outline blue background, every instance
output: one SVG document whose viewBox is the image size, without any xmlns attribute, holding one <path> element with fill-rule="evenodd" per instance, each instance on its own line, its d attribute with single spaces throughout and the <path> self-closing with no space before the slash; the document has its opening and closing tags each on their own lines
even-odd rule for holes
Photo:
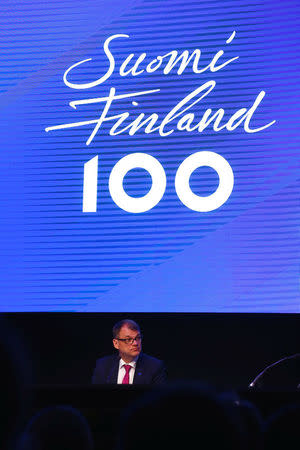
<svg viewBox="0 0 300 450">
<path fill-rule="evenodd" d="M 299 2 L 239 1 L 71 1 L 7 1 L 1 8 L 1 81 L 0 116 L 3 139 L 1 173 L 2 211 L 1 311 L 199 312 L 300 312 L 299 285 Z M 252 126 L 259 127 L 275 119 L 276 123 L 264 131 L 248 135 L 241 126 L 232 132 L 222 131 L 216 133 L 209 127 L 202 133 L 175 132 L 167 137 L 139 132 L 133 136 L 108 134 L 111 124 L 105 123 L 89 147 L 85 143 L 93 128 L 83 127 L 46 133 L 45 127 L 96 118 L 100 106 L 69 108 L 69 101 L 107 95 L 113 85 L 119 94 L 159 88 L 162 92 L 141 98 L 135 110 L 126 99 L 110 108 L 115 114 L 127 110 L 149 114 L 156 112 L 162 117 L 183 97 L 211 78 L 217 82 L 216 88 L 199 106 L 199 118 L 206 108 L 224 108 L 228 117 L 240 107 L 250 107 L 259 92 L 265 89 L 266 95 L 254 116 Z M 77 83 L 96 79 L 107 70 L 107 60 L 103 52 L 104 40 L 116 33 L 127 33 L 131 38 L 116 40 L 112 46 L 118 67 L 128 54 L 146 52 L 149 60 L 172 50 L 202 50 L 201 65 L 205 66 L 219 49 L 225 49 L 227 58 L 239 55 L 239 59 L 215 74 L 208 72 L 198 75 L 189 68 L 180 77 L 174 72 L 166 76 L 159 70 L 152 74 L 121 78 L 116 71 L 104 84 L 86 91 L 74 91 L 63 84 L 63 74 L 68 67 L 82 59 L 93 59 L 76 74 Z M 175 192 L 174 179 L 179 164 L 189 155 L 200 150 L 216 151 L 228 160 L 234 172 L 235 184 L 231 196 L 221 208 L 209 213 L 195 213 L 181 204 Z M 108 189 L 108 176 L 117 160 L 132 152 L 145 152 L 157 158 L 166 170 L 167 184 L 165 195 L 155 208 L 143 214 L 130 214 L 118 208 L 111 199 Z M 83 164 L 99 154 L 98 213 L 82 214 Z M 216 189 L 218 181 L 214 171 L 200 169 L 191 176 L 191 186 L 196 193 L 207 195 Z M 125 185 L 128 194 L 140 196 L 148 192 L 150 179 L 143 171 L 136 170 L 126 176 Z M 233 43 L 224 45 L 234 29 L 237 33 Z"/>
</svg>

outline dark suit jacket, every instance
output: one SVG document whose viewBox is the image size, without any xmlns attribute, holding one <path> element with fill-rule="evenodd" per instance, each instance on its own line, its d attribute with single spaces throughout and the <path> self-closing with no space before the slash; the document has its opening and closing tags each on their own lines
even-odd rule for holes
<svg viewBox="0 0 300 450">
<path fill-rule="evenodd" d="M 134 375 L 133 384 L 163 384 L 166 380 L 166 373 L 164 363 L 160 360 L 145 354 L 141 353 L 137 361 Z M 97 359 L 96 366 L 93 374 L 92 381 L 93 384 L 117 384 L 119 364 L 120 357 L 116 354 Z"/>
</svg>

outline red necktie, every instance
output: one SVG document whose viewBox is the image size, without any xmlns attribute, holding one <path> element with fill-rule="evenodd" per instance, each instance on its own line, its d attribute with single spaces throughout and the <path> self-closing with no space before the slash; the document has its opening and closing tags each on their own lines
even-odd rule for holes
<svg viewBox="0 0 300 450">
<path fill-rule="evenodd" d="M 124 367 L 126 372 L 123 379 L 122 384 L 129 384 L 129 372 L 132 367 L 131 365 L 126 364 L 122 366 Z"/>
</svg>

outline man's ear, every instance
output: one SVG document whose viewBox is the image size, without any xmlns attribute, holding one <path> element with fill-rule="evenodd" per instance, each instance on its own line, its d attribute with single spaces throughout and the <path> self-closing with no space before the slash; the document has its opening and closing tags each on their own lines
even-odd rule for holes
<svg viewBox="0 0 300 450">
<path fill-rule="evenodd" d="M 114 348 L 119 349 L 119 343 L 117 339 L 113 339 L 113 342 L 112 340 Z"/>
</svg>

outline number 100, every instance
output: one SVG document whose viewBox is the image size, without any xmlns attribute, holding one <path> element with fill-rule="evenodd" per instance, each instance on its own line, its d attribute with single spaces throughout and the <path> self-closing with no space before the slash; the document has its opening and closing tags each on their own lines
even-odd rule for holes
<svg viewBox="0 0 300 450">
<path fill-rule="evenodd" d="M 209 212 L 217 209 L 225 203 L 231 194 L 234 183 L 234 177 L 232 169 L 229 163 L 220 155 L 216 153 L 208 151 L 200 151 L 189 156 L 179 165 L 175 178 L 175 188 L 178 198 L 185 206 L 194 211 L 201 212 Z M 110 194 L 114 202 L 122 209 L 130 213 L 142 213 L 148 211 L 157 205 L 163 196 L 166 188 L 166 175 L 163 167 L 158 160 L 149 154 L 141 153 L 133 153 L 124 157 L 117 162 L 110 173 L 109 182 L 109 188 Z M 97 155 L 84 164 L 83 201 L 83 212 L 97 212 L 98 159 Z M 219 177 L 219 185 L 213 194 L 207 196 L 201 196 L 197 195 L 191 190 L 189 181 L 191 175 L 194 171 L 202 166 L 206 166 L 215 170 Z M 151 175 L 152 181 L 152 186 L 147 194 L 138 198 L 129 196 L 125 191 L 123 187 L 123 182 L 124 178 L 129 171 L 138 168 L 144 169 Z"/>
</svg>

